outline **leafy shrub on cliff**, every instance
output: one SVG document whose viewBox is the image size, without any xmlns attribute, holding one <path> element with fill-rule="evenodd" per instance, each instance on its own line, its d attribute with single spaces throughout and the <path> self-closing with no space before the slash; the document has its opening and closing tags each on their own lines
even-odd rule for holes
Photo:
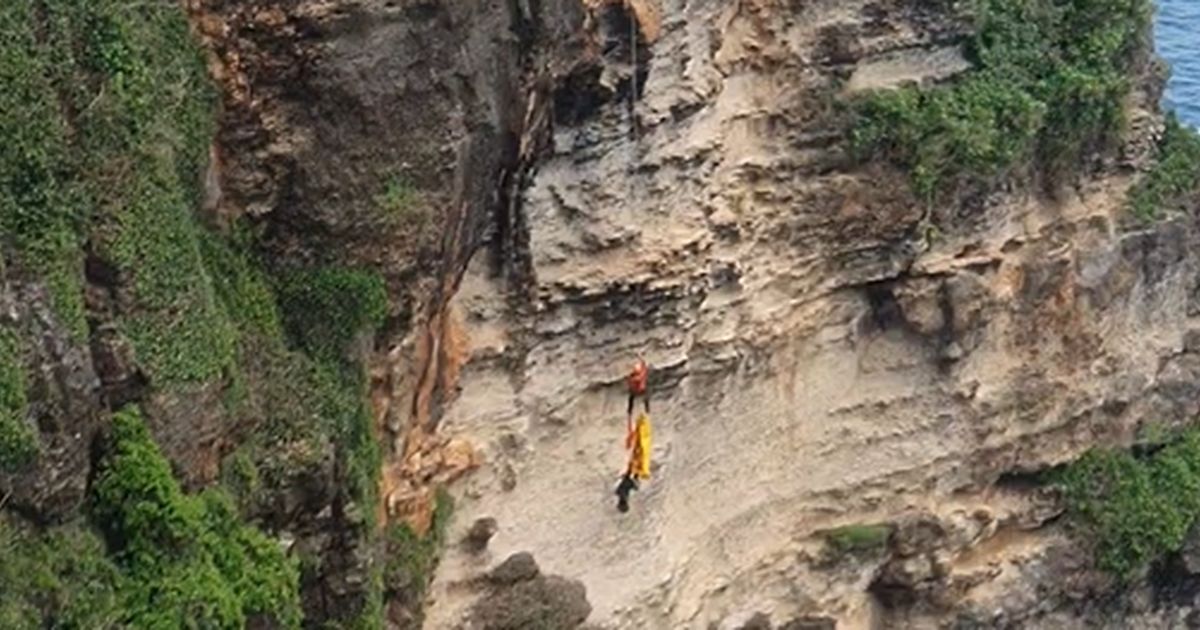
<svg viewBox="0 0 1200 630">
<path fill-rule="evenodd" d="M 334 359 L 342 357 L 351 341 L 364 332 L 371 332 L 382 323 L 386 315 L 387 295 L 383 280 L 378 275 L 363 271 L 333 267 L 316 268 L 286 273 L 279 286 L 279 294 L 286 330 L 297 345 L 316 357 Z"/>
<path fill-rule="evenodd" d="M 1144 458 L 1138 458 L 1127 452 L 1093 450 L 1065 469 L 1057 481 L 1065 493 L 1072 521 L 1084 539 L 1093 542 L 1098 566 L 1121 579 L 1129 579 L 1149 563 L 1165 554 L 1179 549 L 1189 529 L 1200 514 L 1200 430 L 1184 433 L 1181 439 Z"/>
<path fill-rule="evenodd" d="M 1195 200 L 1197 192 L 1200 188 L 1200 135 L 1193 129 L 1183 125 L 1172 115 L 1168 118 L 1165 132 L 1159 147 L 1158 161 L 1151 171 L 1135 186 L 1130 195 L 1130 207 L 1135 217 L 1144 220 L 1151 220 L 1165 211 L 1184 203 Z"/>
<path fill-rule="evenodd" d="M 852 137 L 859 147 L 892 159 L 910 169 L 914 188 L 922 197 L 929 198 L 946 179 L 966 172 L 983 178 L 1000 175 L 1009 167 L 1031 157 L 1033 141 L 1044 123 L 1046 106 L 1010 83 L 990 76 L 966 78 L 956 89 L 923 91 L 911 88 L 879 95 L 863 103 L 860 109 L 861 120 Z"/>
<path fill-rule="evenodd" d="M 127 581 L 121 593 L 122 621 L 134 627 L 181 627 L 189 624 L 202 627 L 238 628 L 251 618 L 267 617 L 287 627 L 299 627 L 298 572 L 295 562 L 286 558 L 276 544 L 259 531 L 239 523 L 229 499 L 212 490 L 197 496 L 184 495 L 136 410 L 126 410 L 115 414 L 112 436 L 94 484 L 94 515 L 106 534 Z"/>
<path fill-rule="evenodd" d="M 978 29 L 967 50 L 975 68 L 953 84 L 928 88 L 911 87 L 871 94 L 857 105 L 858 120 L 852 132 L 852 142 L 859 156 L 885 158 L 910 171 L 915 192 L 928 200 L 966 181 L 987 181 L 1027 167 L 1031 161 L 1051 178 L 1075 168 L 1089 152 L 1105 147 L 1119 132 L 1123 121 L 1122 102 L 1130 88 L 1126 75 L 1148 25 L 1151 8 L 1149 0 L 976 0 L 974 11 Z"/>
<path fill-rule="evenodd" d="M 21 350 L 19 341 L 11 331 L 0 327 L 0 473 L 16 471 L 30 463 L 37 453 L 36 439 L 26 419 L 27 411 L 26 389 L 24 369 L 21 360 Z"/>
<path fill-rule="evenodd" d="M 0 628 L 40 628 L 49 627 L 74 630 L 116 627 L 120 617 L 118 596 L 124 578 L 106 554 L 102 540 L 85 526 L 73 523 L 44 532 L 38 532 L 0 518 L 0 608 Z"/>
</svg>

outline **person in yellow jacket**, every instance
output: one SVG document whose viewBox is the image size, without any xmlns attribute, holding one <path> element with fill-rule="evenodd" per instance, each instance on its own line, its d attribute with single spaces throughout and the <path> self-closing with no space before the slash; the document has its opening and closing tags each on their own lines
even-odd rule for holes
<svg viewBox="0 0 1200 630">
<path fill-rule="evenodd" d="M 649 416 L 645 413 L 639 413 L 636 422 L 629 423 L 625 443 L 626 449 L 630 451 L 630 458 L 626 469 L 616 490 L 618 498 L 618 510 L 623 513 L 628 511 L 628 498 L 631 491 L 638 489 L 638 480 L 648 480 L 650 475 L 651 431 Z"/>
</svg>

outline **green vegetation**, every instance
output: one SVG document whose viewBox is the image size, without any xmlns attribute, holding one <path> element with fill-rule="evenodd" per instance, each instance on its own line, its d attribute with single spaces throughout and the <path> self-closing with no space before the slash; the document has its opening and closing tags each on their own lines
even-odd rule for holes
<svg viewBox="0 0 1200 630">
<path fill-rule="evenodd" d="M 1162 213 L 1194 199 L 1200 187 L 1200 135 L 1194 129 L 1184 126 L 1173 115 L 1168 118 L 1165 133 L 1159 148 L 1158 164 L 1132 189 L 1130 196 L 1130 208 L 1135 217 L 1145 221 L 1154 219 Z"/>
<path fill-rule="evenodd" d="M 434 513 L 430 529 L 424 536 L 420 536 L 404 523 L 391 526 L 387 533 L 388 552 L 385 579 L 391 588 L 410 590 L 416 593 L 424 593 L 436 564 L 440 550 L 443 545 L 447 527 L 454 508 L 453 499 L 442 489 L 436 495 Z"/>
<path fill-rule="evenodd" d="M 909 170 L 915 192 L 928 200 L 968 182 L 986 182 L 1034 164 L 1051 178 L 1077 168 L 1088 153 L 1104 147 L 1114 139 L 1123 125 L 1122 101 L 1129 91 L 1127 72 L 1149 23 L 1150 0 L 974 0 L 977 31 L 967 50 L 975 68 L 951 85 L 928 88 L 910 87 L 870 95 L 857 104 L 858 119 L 851 138 L 860 157 L 883 157 Z"/>
<path fill-rule="evenodd" d="M 286 627 L 299 627 L 298 569 L 293 561 L 285 558 L 278 545 L 257 530 L 239 523 L 229 499 L 212 490 L 197 496 L 184 496 L 168 465 L 151 438 L 138 412 L 127 410 L 115 414 L 112 440 L 94 485 L 96 522 L 101 523 L 126 579 L 120 595 L 122 620 L 133 627 L 207 627 L 236 628 L 244 626 L 248 618 L 267 617 Z"/>
<path fill-rule="evenodd" d="M 235 325 L 239 372 L 235 375 L 245 381 L 240 411 L 258 419 L 258 428 L 239 457 L 253 461 L 254 474 L 250 475 L 243 461 L 230 479 L 254 480 L 255 484 L 235 483 L 241 500 L 253 503 L 255 498 L 239 493 L 269 492 L 287 487 L 299 475 L 323 465 L 329 454 L 325 445 L 331 443 L 344 463 L 351 492 L 368 514 L 374 509 L 381 457 L 365 401 L 365 382 L 360 365 L 350 359 L 347 350 L 354 338 L 372 333 L 385 316 L 387 300 L 381 277 L 367 272 L 328 267 L 289 271 L 274 283 L 248 252 L 248 234 L 238 230 L 232 244 L 214 236 L 203 241 L 205 263 L 214 273 L 218 298 Z"/>
<path fill-rule="evenodd" d="M 386 563 L 383 569 L 382 581 L 385 586 L 389 600 L 397 601 L 411 608 L 419 614 L 419 606 L 427 589 L 445 540 L 446 530 L 454 508 L 452 496 L 440 488 L 436 496 L 433 517 L 429 531 L 423 536 L 418 535 L 406 524 L 391 525 L 386 534 Z M 419 628 L 420 622 L 419 616 L 413 625 Z"/>
<path fill-rule="evenodd" d="M 360 366 L 348 358 L 347 349 L 353 339 L 372 332 L 382 323 L 388 301 L 381 277 L 369 272 L 328 267 L 289 271 L 276 280 L 266 274 L 250 253 L 252 234 L 239 225 L 230 241 L 209 233 L 201 242 L 204 262 L 213 275 L 217 298 L 234 325 L 239 371 L 234 375 L 244 381 L 239 411 L 258 419 L 258 429 L 239 456 L 236 473 L 227 465 L 227 475 L 242 500 L 253 503 L 252 493 L 286 488 L 297 476 L 320 466 L 328 454 L 324 445 L 331 442 L 346 465 L 352 492 L 368 512 L 373 508 L 381 458 L 365 403 L 365 383 Z"/>
<path fill-rule="evenodd" d="M 216 302 L 209 272 L 204 267 L 199 246 L 199 229 L 191 213 L 200 197 L 200 172 L 206 160 L 215 102 L 200 54 L 190 39 L 185 15 L 170 3 L 136 6 L 115 0 L 92 3 L 66 3 L 61 15 L 72 27 L 64 44 L 74 41 L 87 52 L 81 61 L 83 75 L 101 79 L 77 124 L 87 162 L 84 168 L 89 192 L 100 218 L 95 235 L 102 251 L 130 279 L 137 304 L 122 324 L 146 370 L 159 385 L 206 380 L 229 371 L 234 358 L 233 329 Z"/>
<path fill-rule="evenodd" d="M 0 7 L 0 86 L 0 136 L 5 139 L 0 145 L 0 244 L 16 248 L 18 263 L 45 276 L 53 292 L 53 302 L 60 315 L 81 339 L 86 332 L 81 285 L 80 226 L 84 218 L 84 208 L 69 160 L 68 142 L 69 128 L 59 111 L 52 71 L 52 60 L 35 36 L 32 2 L 9 2 Z"/>
<path fill-rule="evenodd" d="M 418 205 L 420 200 L 419 196 L 414 186 L 406 177 L 399 175 L 394 175 L 386 179 L 382 192 L 374 197 L 375 204 L 385 217 L 407 219 L 411 220 L 419 218 L 420 209 Z"/>
<path fill-rule="evenodd" d="M 210 277 L 203 266 L 197 244 L 198 229 L 190 211 L 200 197 L 200 170 L 206 159 L 215 102 L 199 52 L 190 39 L 186 18 L 178 6 L 168 3 L 131 4 L 117 0 L 43 0 L 37 3 L 5 3 L 0 15 L 0 81 L 7 87 L 0 96 L 0 131 L 7 140 L 0 154 L 0 223 L 6 243 L 16 248 L 21 265 L 45 277 L 53 293 L 56 310 L 81 340 L 87 334 L 82 299 L 82 242 L 90 237 L 100 254 L 114 263 L 131 284 L 135 302 L 120 322 L 148 373 L 160 385 L 203 380 L 225 373 L 233 362 L 232 330 L 215 303 Z"/>
<path fill-rule="evenodd" d="M 886 524 L 855 524 L 834 529 L 825 533 L 825 538 L 831 552 L 837 556 L 865 554 L 873 553 L 885 549 L 891 534 L 891 527 Z"/>
<path fill-rule="evenodd" d="M 212 489 L 194 497 L 183 494 L 135 410 L 117 413 L 112 438 L 93 483 L 93 522 L 102 524 L 108 550 L 84 528 L 33 532 L 15 526 L 0 530 L 0 551 L 21 543 L 24 554 L 0 569 L 0 627 L 237 627 L 263 619 L 287 627 L 299 625 L 298 569 L 264 534 L 241 523 L 234 505 L 260 515 L 273 495 L 325 473 L 344 479 L 369 529 L 367 546 L 381 541 L 373 530 L 380 457 L 365 399 L 366 383 L 355 343 L 374 333 L 386 316 L 387 296 L 382 278 L 369 272 L 326 266 L 274 274 L 254 254 L 254 233 L 240 224 L 227 235 L 204 229 L 192 214 L 202 197 L 201 172 L 206 163 L 216 101 L 184 14 L 177 3 L 130 3 L 119 0 L 38 0 L 0 4 L 0 134 L 0 261 L 11 259 L 13 275 L 38 277 L 50 287 L 54 310 L 81 343 L 89 336 L 83 297 L 83 249 L 114 269 L 120 297 L 116 322 L 157 391 L 223 381 L 231 425 L 253 429 L 222 467 L 222 485 L 234 498 Z M 36 455 L 37 441 L 26 418 L 25 381 L 18 339 L 0 327 L 0 470 L 18 469 Z M 375 200 L 388 216 L 413 217 L 420 197 L 406 180 L 393 177 Z M 382 623 L 383 564 L 379 564 L 361 626 Z M 25 591 L 11 584 L 17 574 L 31 575 L 37 589 Z M 94 592 L 77 584 L 94 578 Z M 423 538 L 420 553 L 434 553 Z M 57 544 L 70 556 L 53 556 Z"/>
<path fill-rule="evenodd" d="M 279 311 L 270 278 L 263 270 L 262 265 L 249 254 L 252 248 L 253 235 L 246 226 L 239 224 L 234 228 L 231 236 L 228 240 L 215 233 L 205 231 L 201 236 L 200 243 L 204 264 L 211 275 L 218 298 L 241 335 L 257 335 L 265 338 L 282 340 L 283 331 Z"/>
<path fill-rule="evenodd" d="M 124 578 L 113 562 L 106 555 L 102 540 L 84 525 L 70 524 L 42 533 L 24 528 L 0 518 L 0 580 L 0 627 L 17 629 L 51 627 L 66 630 L 86 630 L 116 627 L 120 620 L 119 597 Z"/>
<path fill-rule="evenodd" d="M 373 525 L 381 456 L 365 400 L 365 383 L 361 366 L 350 358 L 347 348 L 354 339 L 373 332 L 386 314 L 386 298 L 381 277 L 367 272 L 327 267 L 288 271 L 277 279 L 267 275 L 251 253 L 251 233 L 239 226 L 229 240 L 210 235 L 201 242 L 205 264 L 213 273 L 217 297 L 234 324 L 239 371 L 243 391 L 234 412 L 255 419 L 257 429 L 224 464 L 223 480 L 242 505 L 253 509 L 261 498 L 307 482 L 303 478 L 323 470 L 333 456 L 340 460 L 350 494 L 359 505 L 368 525 Z"/>
<path fill-rule="evenodd" d="M 346 482 L 353 496 L 359 502 L 368 526 L 374 525 L 374 509 L 378 502 L 378 480 L 383 458 L 373 431 L 371 417 L 365 403 L 366 384 L 361 372 L 319 365 L 317 369 L 316 391 L 321 392 L 321 414 L 333 420 L 333 436 L 338 449 L 339 460 L 343 461 L 348 478 Z"/>
<path fill-rule="evenodd" d="M 1082 539 L 1094 542 L 1097 566 L 1123 580 L 1132 577 L 1150 562 L 1179 549 L 1189 529 L 1200 514 L 1200 430 L 1191 430 L 1169 445 L 1143 458 L 1119 451 L 1092 451 L 1059 473 L 1057 482 L 1065 494 L 1074 526 Z"/>
<path fill-rule="evenodd" d="M 382 279 L 377 275 L 354 270 L 334 268 L 320 268 L 309 270 L 295 271 L 285 275 L 280 285 L 279 293 L 286 329 L 296 345 L 318 358 L 334 360 L 340 359 L 356 336 L 379 326 L 386 315 L 387 295 Z"/>
<path fill-rule="evenodd" d="M 16 471 L 29 464 L 37 454 L 37 443 L 36 438 L 26 418 L 27 414 L 26 384 L 21 348 L 18 340 L 13 332 L 0 327 L 0 473 Z"/>
<path fill-rule="evenodd" d="M 316 407 L 324 418 L 331 419 L 334 439 L 339 449 L 339 458 L 345 461 L 351 488 L 364 507 L 372 509 L 377 499 L 377 480 L 381 459 L 377 441 L 372 433 L 371 418 L 364 404 L 366 385 L 361 368 L 348 360 L 348 351 L 353 341 L 361 335 L 373 333 L 382 323 L 386 314 L 387 296 L 383 281 L 378 275 L 355 270 L 326 267 L 293 271 L 284 275 L 278 289 L 285 330 L 294 345 L 303 349 L 312 359 L 311 388 L 320 394 Z"/>
</svg>

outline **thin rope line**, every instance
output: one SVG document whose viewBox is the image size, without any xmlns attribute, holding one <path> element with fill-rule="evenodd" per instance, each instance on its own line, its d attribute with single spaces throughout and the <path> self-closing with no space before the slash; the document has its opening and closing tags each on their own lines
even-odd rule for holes
<svg viewBox="0 0 1200 630">
<path fill-rule="evenodd" d="M 638 85 L 637 48 L 637 16 L 631 1 L 627 0 L 626 3 L 630 20 L 631 49 L 632 67 L 631 80 L 630 103 L 629 110 L 630 114 L 631 132 L 635 141 L 638 135 L 635 110 L 636 104 Z"/>
</svg>

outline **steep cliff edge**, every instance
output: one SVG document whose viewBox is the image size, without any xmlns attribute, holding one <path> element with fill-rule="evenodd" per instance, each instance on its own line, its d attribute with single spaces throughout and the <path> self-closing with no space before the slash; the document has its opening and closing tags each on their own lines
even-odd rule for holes
<svg viewBox="0 0 1200 630">
<path fill-rule="evenodd" d="M 705 0 L 446 2 L 438 0 L 198 0 L 136 8 L 117 1 L 41 0 L 0 8 L 3 152 L 0 156 L 0 590 L 0 625 L 148 626 L 198 620 L 218 627 L 671 628 L 1183 627 L 1197 622 L 1200 443 L 1188 430 L 1200 409 L 1200 261 L 1196 260 L 1200 140 L 1163 119 L 1157 106 L 1163 76 L 1151 57 L 1143 0 L 980 2 Z M 638 352 L 653 364 L 654 476 L 620 515 L 612 491 L 623 460 L 624 369 Z"/>
<path fill-rule="evenodd" d="M 1122 103 L 1123 141 L 1112 144 L 1101 125 L 1052 128 L 1054 118 L 1089 113 L 1050 101 L 1036 149 L 1020 143 L 1022 97 L 1003 102 L 1000 123 L 953 111 L 946 118 L 977 126 L 981 157 L 934 145 L 929 153 L 993 167 L 976 178 L 971 163 L 936 165 L 951 185 L 922 190 L 922 179 L 849 155 L 854 93 L 912 82 L 972 82 L 983 64 L 971 36 L 980 24 L 947 3 L 664 3 L 662 33 L 640 53 L 644 73 L 633 120 L 621 98 L 595 104 L 584 118 L 556 118 L 551 150 L 535 168 L 521 203 L 528 231 L 530 288 L 514 309 L 511 291 L 476 265 L 453 302 L 473 352 L 460 374 L 461 396 L 447 411 L 441 430 L 482 445 L 487 463 L 465 483 L 453 531 L 463 532 L 479 516 L 497 520 L 490 558 L 529 550 L 546 571 L 582 580 L 597 624 L 620 628 L 737 627 L 754 619 L 846 627 L 1168 627 L 1190 613 L 1186 606 L 1119 595 L 1067 535 L 1061 499 L 1025 475 L 1070 462 L 1097 445 L 1127 445 L 1146 427 L 1181 428 L 1196 415 L 1189 333 L 1195 328 L 1195 226 L 1187 215 L 1149 226 L 1130 227 L 1127 191 L 1159 133 L 1157 71 L 1145 56 L 1144 22 L 1128 14 L 1134 49 L 1118 68 L 1137 88 Z M 654 369 L 655 472 L 627 516 L 612 509 L 624 410 L 621 372 L 636 352 L 646 352 Z M 439 570 L 430 619 L 435 628 L 488 623 L 468 584 L 489 565 L 488 557 L 451 549 Z M 865 558 L 838 561 L 830 535 L 867 541 Z M 596 33 L 620 42 L 629 22 L 605 27 L 603 10 Z M 922 146 L 900 158 L 909 169 L 925 166 Z M 620 44 L 602 71 L 621 74 Z M 907 137 L 907 142 L 944 142 L 938 131 Z"/>
</svg>

